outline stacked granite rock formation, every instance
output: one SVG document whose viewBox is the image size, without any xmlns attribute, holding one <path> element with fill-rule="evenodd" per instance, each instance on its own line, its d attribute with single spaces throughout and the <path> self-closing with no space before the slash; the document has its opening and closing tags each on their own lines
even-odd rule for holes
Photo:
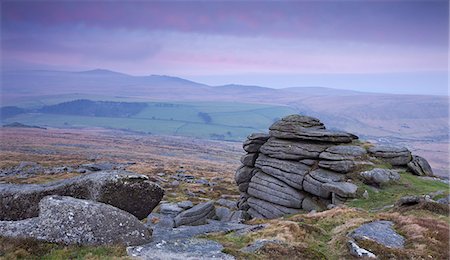
<svg viewBox="0 0 450 260">
<path fill-rule="evenodd" d="M 368 151 L 363 147 L 351 144 L 359 137 L 349 133 L 327 130 L 324 125 L 318 119 L 300 115 L 290 115 L 278 121 L 271 126 L 269 134 L 263 134 L 259 133 L 250 135 L 243 145 L 244 150 L 248 153 L 241 158 L 242 166 L 236 171 L 235 180 L 241 193 L 241 197 L 238 206 L 240 210 L 247 211 L 253 218 L 274 218 L 297 212 L 302 209 L 307 211 L 324 209 L 331 204 L 336 205 L 356 196 L 357 187 L 346 175 L 357 170 L 359 165 L 372 165 L 371 159 L 378 159 L 396 166 L 406 166 L 408 163 L 420 171 L 425 172 L 432 170 L 424 158 L 417 158 L 415 163 L 411 162 L 412 158 L 411 153 L 405 148 L 385 146 L 373 146 Z M 421 167 L 422 163 L 428 165 Z M 424 173 L 415 173 L 420 175 Z"/>
</svg>

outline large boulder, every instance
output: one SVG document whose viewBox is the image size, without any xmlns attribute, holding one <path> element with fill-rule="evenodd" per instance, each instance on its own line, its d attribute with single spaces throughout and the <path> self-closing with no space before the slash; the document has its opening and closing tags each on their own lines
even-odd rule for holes
<svg viewBox="0 0 450 260">
<path fill-rule="evenodd" d="M 208 219 L 212 219 L 215 215 L 215 210 L 214 201 L 208 201 L 210 202 L 201 203 L 189 209 L 178 214 L 174 219 L 175 223 L 175 227 L 184 225 L 188 225 L 193 226 L 206 224 Z"/>
<path fill-rule="evenodd" d="M 269 135 L 262 133 L 255 133 L 250 135 L 249 135 L 243 145 L 243 148 L 246 152 L 251 153 L 257 153 L 262 145 L 269 139 Z"/>
<path fill-rule="evenodd" d="M 432 169 L 427 160 L 422 157 L 414 155 L 413 155 L 412 159 L 407 165 L 409 169 L 413 174 L 421 176 L 433 176 L 433 172 Z"/>
<path fill-rule="evenodd" d="M 377 145 L 370 148 L 368 149 L 369 153 L 378 158 L 389 163 L 394 166 L 403 166 L 408 164 L 412 159 L 411 153 L 408 149 L 404 147 L 390 146 L 381 145 Z"/>
<path fill-rule="evenodd" d="M 158 204 L 164 195 L 164 191 L 160 186 L 155 183 L 150 181 L 147 176 L 123 171 L 115 171 L 111 172 L 99 172 L 44 184 L 0 184 L 0 220 L 19 220 L 38 216 L 40 200 L 44 197 L 50 195 L 70 196 L 75 198 L 91 200 L 106 203 L 126 211 L 134 215 L 140 219 L 144 219 Z"/>
<path fill-rule="evenodd" d="M 364 224 L 349 234 L 350 237 L 357 240 L 371 240 L 376 242 L 386 247 L 393 248 L 404 248 L 405 238 L 397 233 L 393 228 L 393 222 L 389 221 L 375 221 L 368 223 Z"/>
<path fill-rule="evenodd" d="M 106 204 L 97 202 L 54 195 L 43 198 L 39 204 L 39 217 L 16 221 L 0 221 L 0 234 L 5 237 L 20 238 L 29 238 L 58 243 L 68 244 L 91 245 L 119 244 L 128 245 L 138 245 L 147 243 L 151 241 L 151 229 L 148 228 L 135 217 L 127 212 Z"/>
<path fill-rule="evenodd" d="M 387 169 L 376 168 L 371 170 L 360 173 L 360 175 L 363 179 L 363 181 L 367 184 L 372 184 L 377 186 L 381 186 L 386 184 L 400 180 L 400 174 L 395 171 Z"/>
</svg>

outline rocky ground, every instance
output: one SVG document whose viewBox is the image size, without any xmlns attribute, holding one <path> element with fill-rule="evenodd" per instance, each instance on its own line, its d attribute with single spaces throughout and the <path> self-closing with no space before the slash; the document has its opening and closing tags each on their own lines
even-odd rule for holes
<svg viewBox="0 0 450 260">
<path fill-rule="evenodd" d="M 448 259 L 449 223 L 448 182 L 428 176 L 417 176 L 390 164 L 378 164 L 363 169 L 361 177 L 355 178 L 353 170 L 360 168 L 346 161 L 359 162 L 367 161 L 367 156 L 354 155 L 351 159 L 332 160 L 339 152 L 328 150 L 317 163 L 320 168 L 345 173 L 346 179 L 333 182 L 322 191 L 340 194 L 332 198 L 313 187 L 295 204 L 297 197 L 286 201 L 294 204 L 283 208 L 275 206 L 285 202 L 259 194 L 260 184 L 276 182 L 267 177 L 279 174 L 277 178 L 283 180 L 279 185 L 288 185 L 282 191 L 289 196 L 299 193 L 296 186 L 299 168 L 311 173 L 307 160 L 304 168 L 289 164 L 294 156 L 299 156 L 299 149 L 288 149 L 288 153 L 279 153 L 280 147 L 286 147 L 285 143 L 273 139 L 266 147 L 264 156 L 252 156 L 268 139 L 260 135 L 249 139 L 255 141 L 246 143 L 244 152 L 241 143 L 226 143 L 174 137 L 128 135 L 104 130 L 83 130 L 1 129 L 1 152 L 0 191 L 3 195 L 1 205 L 13 205 L 7 198 L 17 198 L 22 192 L 15 189 L 13 184 L 31 184 L 24 194 L 38 201 L 23 199 L 26 203 L 14 211 L 3 208 L 0 213 L 8 212 L 15 216 L 2 216 L 0 227 L 4 236 L 0 238 L 0 258 L 10 259 L 43 257 L 56 259 L 79 258 L 99 259 L 112 257 L 154 259 L 197 259 L 201 258 L 242 259 L 346 259 L 375 256 L 381 259 Z M 155 184 L 165 190 L 162 199 L 152 188 L 140 189 L 149 194 L 144 196 L 138 193 L 128 198 L 138 206 L 143 197 L 152 197 L 161 202 L 152 210 L 153 206 L 146 208 L 147 212 L 141 212 L 120 205 L 121 201 L 110 199 L 109 187 L 116 191 L 134 187 L 135 175 L 140 186 L 147 182 Z M 292 209 L 299 205 L 295 211 L 260 218 L 242 205 L 242 189 L 254 198 L 253 210 L 267 202 L 281 210 Z M 104 231 L 85 241 L 77 240 L 78 225 L 71 236 L 59 232 L 83 220 L 86 215 L 93 216 L 97 215 L 106 216 L 104 221 L 85 222 L 84 231 L 88 232 L 92 226 Z M 236 179 L 235 173 L 242 163 L 248 167 L 260 168 L 263 182 L 256 179 L 246 182 L 244 177 Z M 352 136 L 340 134 L 336 137 L 339 142 L 347 140 L 359 147 L 371 148 L 363 142 L 355 143 Z M 341 183 L 348 188 L 348 183 L 358 187 L 350 196 L 344 195 Z M 65 190 L 62 197 L 49 196 L 44 190 Z M 309 173 L 302 177 L 321 181 L 325 175 Z M 70 193 L 71 187 L 88 187 L 83 194 Z M 106 173 L 108 177 L 116 174 L 127 177 L 116 178 L 112 181 L 98 177 Z M 302 207 L 306 197 L 311 198 L 310 205 L 323 207 Z M 49 242 L 31 240 L 29 233 Z M 18 232 L 28 235 L 17 238 L 10 236 Z M 372 154 L 387 154 L 382 151 L 372 149 Z M 307 151 L 314 156 L 314 147 L 308 147 Z M 331 147 L 323 147 L 322 151 L 316 151 L 317 156 Z M 18 216 L 13 212 L 30 212 Z M 94 185 L 100 193 L 92 193 Z M 405 154 L 401 149 L 395 155 Z M 281 171 L 269 171 L 275 167 Z M 32 194 L 41 194 L 44 199 Z M 248 191 L 249 185 L 255 191 Z"/>
</svg>

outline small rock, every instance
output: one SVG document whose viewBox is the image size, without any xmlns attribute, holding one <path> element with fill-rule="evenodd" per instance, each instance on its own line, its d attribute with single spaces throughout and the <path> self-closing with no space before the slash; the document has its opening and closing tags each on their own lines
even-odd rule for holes
<svg viewBox="0 0 450 260">
<path fill-rule="evenodd" d="M 259 239 L 257 240 L 251 244 L 239 250 L 242 252 L 247 253 L 253 253 L 257 251 L 267 244 L 280 244 L 284 243 L 280 240 L 274 239 Z"/>
<path fill-rule="evenodd" d="M 146 225 L 151 227 L 153 228 L 157 227 L 166 228 L 173 228 L 175 223 L 174 222 L 174 218 L 169 215 L 160 214 L 156 213 L 150 213 L 148 217 L 147 216 L 147 221 Z"/>
<path fill-rule="evenodd" d="M 363 194 L 362 193 L 363 198 L 368 199 L 369 199 L 369 194 L 367 190 L 365 190 Z"/>
<path fill-rule="evenodd" d="M 174 217 L 183 211 L 183 208 L 179 207 L 176 203 L 165 203 L 160 205 L 160 213 L 166 215 L 168 215 Z"/>
<path fill-rule="evenodd" d="M 220 221 L 227 221 L 226 217 L 228 217 L 231 213 L 230 209 L 225 207 L 217 207 L 215 213 L 216 211 L 216 215 Z"/>
<path fill-rule="evenodd" d="M 206 223 L 207 219 L 211 219 L 215 216 L 215 212 L 214 201 L 210 201 L 205 203 L 201 203 L 193 207 L 192 208 L 182 212 L 178 215 L 175 218 L 175 226 L 177 227 L 183 225 L 201 225 Z"/>
<path fill-rule="evenodd" d="M 182 208 L 183 209 L 188 209 L 193 207 L 194 206 L 192 202 L 190 201 L 181 201 L 183 202 L 179 202 L 177 203 L 178 207 Z"/>
<path fill-rule="evenodd" d="M 347 243 L 351 256 L 352 255 L 356 257 L 377 258 L 376 257 L 376 256 L 371 252 L 363 248 L 360 248 L 355 242 L 350 240 Z"/>
<path fill-rule="evenodd" d="M 397 172 L 390 170 L 386 169 L 376 168 L 369 171 L 367 171 L 360 173 L 360 175 L 363 179 L 364 182 L 368 184 L 373 184 L 379 186 L 380 186 L 396 181 L 400 180 L 400 176 Z"/>
<path fill-rule="evenodd" d="M 354 230 L 349 236 L 354 239 L 358 240 L 362 240 L 367 239 L 372 240 L 380 244 L 390 248 L 403 248 L 405 241 L 404 237 L 398 234 L 393 228 L 393 222 L 389 221 L 375 221 L 363 225 Z"/>
<path fill-rule="evenodd" d="M 178 187 L 180 184 L 180 182 L 176 180 L 174 180 L 171 184 L 172 187 Z"/>
<path fill-rule="evenodd" d="M 218 205 L 226 207 L 232 209 L 237 209 L 237 203 L 234 201 L 229 200 L 225 199 L 220 199 L 215 202 L 218 204 Z"/>
</svg>

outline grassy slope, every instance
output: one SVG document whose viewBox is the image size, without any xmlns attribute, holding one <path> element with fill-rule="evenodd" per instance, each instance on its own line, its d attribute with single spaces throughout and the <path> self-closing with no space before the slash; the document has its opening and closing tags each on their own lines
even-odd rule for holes
<svg viewBox="0 0 450 260">
<path fill-rule="evenodd" d="M 31 125 L 36 125 L 52 127 L 99 127 L 130 130 L 154 134 L 173 135 L 189 136 L 193 137 L 232 140 L 242 140 L 250 133 L 264 131 L 276 119 L 297 112 L 290 107 L 259 104 L 232 103 L 224 102 L 219 103 L 207 102 L 201 102 L 197 103 L 191 102 L 182 103 L 178 102 L 149 102 L 148 107 L 139 113 L 129 118 L 94 117 L 45 114 L 24 114 L 4 120 L 4 123 L 18 122 Z M 198 115 L 199 112 L 208 113 L 212 119 L 211 123 L 206 123 Z"/>
</svg>

